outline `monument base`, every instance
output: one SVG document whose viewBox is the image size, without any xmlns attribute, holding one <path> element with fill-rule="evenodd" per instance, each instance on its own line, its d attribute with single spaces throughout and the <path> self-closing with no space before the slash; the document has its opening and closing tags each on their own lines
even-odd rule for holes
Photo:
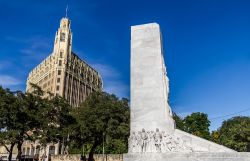
<svg viewBox="0 0 250 161">
<path fill-rule="evenodd" d="M 217 152 L 219 153 L 213 152 L 194 152 L 190 153 L 174 152 L 170 152 L 166 153 L 142 153 L 124 154 L 123 157 L 123 161 L 250 161 L 250 153 L 240 152 Z"/>
<path fill-rule="evenodd" d="M 132 135 L 130 135 L 129 140 L 129 152 L 130 154 L 137 153 L 156 153 L 177 152 L 187 153 L 190 152 L 237 152 L 233 150 L 226 147 L 207 140 L 185 132 L 177 129 L 173 130 L 175 131 L 170 136 L 167 132 L 158 130 L 157 128 L 156 132 L 150 131 L 145 131 L 144 129 L 140 132 L 132 132 Z"/>
</svg>

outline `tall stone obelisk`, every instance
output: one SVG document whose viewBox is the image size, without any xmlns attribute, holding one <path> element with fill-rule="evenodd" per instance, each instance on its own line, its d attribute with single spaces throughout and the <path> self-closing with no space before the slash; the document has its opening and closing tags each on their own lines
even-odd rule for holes
<svg viewBox="0 0 250 161">
<path fill-rule="evenodd" d="M 184 132 L 175 128 L 175 124 L 172 115 L 171 109 L 168 103 L 169 83 L 166 71 L 163 55 L 162 39 L 159 25 L 155 23 L 149 23 L 151 24 L 140 25 L 131 27 L 131 121 L 130 119 L 131 124 L 129 142 L 129 149 L 128 154 L 124 154 L 123 159 L 125 161 L 197 161 L 223 161 L 227 160 L 234 161 L 250 161 L 250 153 L 236 153 L 235 151 L 223 146 Z"/>
<path fill-rule="evenodd" d="M 174 122 L 172 118 L 172 113 L 170 108 L 168 104 L 169 82 L 168 78 L 166 74 L 166 69 L 163 57 L 163 51 L 162 44 L 161 33 L 159 25 L 155 23 L 150 24 L 135 26 L 131 26 L 131 133 L 141 131 L 143 128 L 147 131 L 155 131 L 157 128 L 165 131 L 169 133 L 173 133 L 174 129 Z"/>
</svg>

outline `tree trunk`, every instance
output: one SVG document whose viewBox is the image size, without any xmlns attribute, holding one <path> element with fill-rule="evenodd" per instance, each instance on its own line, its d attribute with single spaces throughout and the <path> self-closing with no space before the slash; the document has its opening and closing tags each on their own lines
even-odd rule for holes
<svg viewBox="0 0 250 161">
<path fill-rule="evenodd" d="M 99 142 L 95 141 L 89 153 L 89 156 L 88 161 L 94 161 L 94 153 L 96 149 L 97 145 L 98 147 L 98 143 Z"/>
<path fill-rule="evenodd" d="M 23 142 L 19 142 L 17 145 L 18 154 L 17 155 L 17 159 L 16 157 L 17 161 L 21 161 L 22 152 L 21 149 Z"/>
<path fill-rule="evenodd" d="M 8 161 L 12 161 L 12 156 L 13 150 L 15 143 L 11 143 L 11 145 L 9 149 L 9 152 Z"/>
</svg>

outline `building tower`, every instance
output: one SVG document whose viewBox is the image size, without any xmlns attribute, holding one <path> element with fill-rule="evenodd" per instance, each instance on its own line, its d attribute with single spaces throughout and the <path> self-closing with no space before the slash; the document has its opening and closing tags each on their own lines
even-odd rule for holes
<svg viewBox="0 0 250 161">
<path fill-rule="evenodd" d="M 55 36 L 53 52 L 44 60 L 36 67 L 30 72 L 27 81 L 27 86 L 26 91 L 31 93 L 34 89 L 32 87 L 31 83 L 36 84 L 41 87 L 43 91 L 47 92 L 46 97 L 51 94 L 55 96 L 56 95 L 62 96 L 64 98 L 73 106 L 79 106 L 86 98 L 91 92 L 101 90 L 102 88 L 102 81 L 101 77 L 98 72 L 89 65 L 84 61 L 79 58 L 72 50 L 72 34 L 70 26 L 71 25 L 70 21 L 67 17 L 63 17 L 60 22 L 60 26 L 57 31 Z"/>
</svg>

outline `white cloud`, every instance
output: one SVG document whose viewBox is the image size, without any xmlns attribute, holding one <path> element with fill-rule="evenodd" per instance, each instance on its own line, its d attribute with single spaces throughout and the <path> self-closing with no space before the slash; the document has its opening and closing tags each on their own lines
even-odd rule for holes
<svg viewBox="0 0 250 161">
<path fill-rule="evenodd" d="M 11 76 L 5 75 L 0 75 L 0 85 L 5 86 L 13 86 L 18 85 L 22 83 L 21 81 Z"/>
<path fill-rule="evenodd" d="M 119 97 L 128 97 L 129 89 L 129 85 L 125 83 L 125 82 L 121 80 L 121 75 L 119 71 L 118 71 L 114 68 L 108 65 L 102 64 L 93 64 L 92 66 L 99 72 L 103 80 L 104 87 L 104 91 L 108 92 L 109 93 L 115 94 Z"/>
</svg>

